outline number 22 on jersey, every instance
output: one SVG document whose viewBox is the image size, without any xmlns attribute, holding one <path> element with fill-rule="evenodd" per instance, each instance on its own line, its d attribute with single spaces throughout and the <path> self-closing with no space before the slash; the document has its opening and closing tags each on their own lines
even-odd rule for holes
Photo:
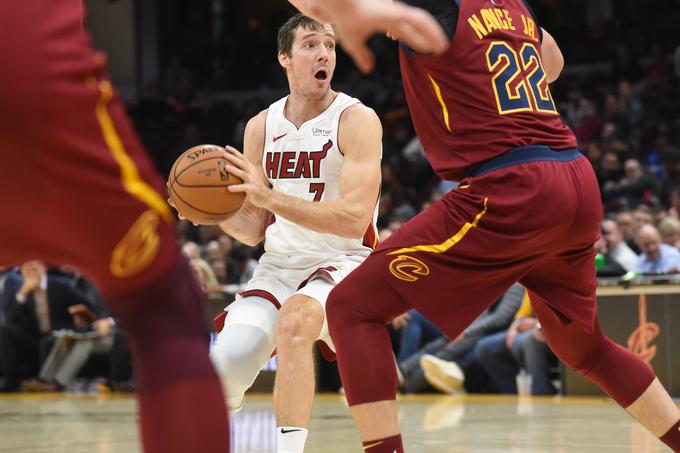
<svg viewBox="0 0 680 453">
<path fill-rule="evenodd" d="M 489 70 L 493 75 L 491 81 L 497 103 L 499 114 L 503 115 L 527 111 L 532 111 L 556 115 L 557 113 L 549 88 L 546 75 L 542 65 L 539 51 L 533 43 L 525 43 L 518 54 L 507 42 L 495 41 L 490 44 L 486 53 L 486 57 Z"/>
</svg>

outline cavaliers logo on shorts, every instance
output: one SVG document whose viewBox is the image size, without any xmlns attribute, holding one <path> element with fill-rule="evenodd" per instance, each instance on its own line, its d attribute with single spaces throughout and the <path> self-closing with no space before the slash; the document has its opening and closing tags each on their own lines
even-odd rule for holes
<svg viewBox="0 0 680 453">
<path fill-rule="evenodd" d="M 160 221 L 159 214 L 153 210 L 147 210 L 138 218 L 125 235 L 117 244 L 112 253 L 110 268 L 111 273 L 115 276 L 121 278 L 129 277 L 137 274 L 143 271 L 153 260 L 157 255 L 160 245 L 160 239 L 157 230 Z"/>
<path fill-rule="evenodd" d="M 409 255 L 399 255 L 390 262 L 389 268 L 392 275 L 401 280 L 408 282 L 415 282 L 422 276 L 426 276 L 430 274 L 430 269 L 424 262 Z"/>
</svg>

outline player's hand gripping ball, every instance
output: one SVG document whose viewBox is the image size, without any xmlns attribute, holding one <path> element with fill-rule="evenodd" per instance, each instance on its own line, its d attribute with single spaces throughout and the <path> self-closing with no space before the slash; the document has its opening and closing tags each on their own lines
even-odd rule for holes
<svg viewBox="0 0 680 453">
<path fill-rule="evenodd" d="M 234 184 L 241 184 L 242 180 L 227 171 L 227 161 L 224 157 L 225 151 L 223 147 L 215 145 L 198 145 L 187 150 L 175 161 L 168 178 L 169 201 L 182 217 L 187 219 L 196 224 L 217 224 L 227 219 L 240 208 L 245 197 L 245 192 L 229 192 L 228 187 Z"/>
</svg>

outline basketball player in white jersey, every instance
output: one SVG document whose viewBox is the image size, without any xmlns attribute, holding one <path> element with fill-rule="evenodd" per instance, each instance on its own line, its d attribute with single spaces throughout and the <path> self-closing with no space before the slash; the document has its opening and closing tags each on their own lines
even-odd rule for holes
<svg viewBox="0 0 680 453">
<path fill-rule="evenodd" d="M 322 349 L 327 353 L 333 348 L 326 325 L 324 308 L 327 297 L 333 286 L 360 264 L 376 244 L 375 222 L 379 192 L 382 128 L 377 115 L 354 98 L 331 90 L 330 85 L 336 62 L 334 29 L 298 13 L 280 28 L 278 59 L 288 78 L 291 93 L 250 120 L 244 133 L 244 154 L 227 147 L 228 170 L 243 179 L 244 183 L 229 189 L 247 193 L 243 208 L 219 226 L 228 234 L 250 246 L 265 240 L 265 249 L 253 278 L 230 306 L 211 355 L 216 368 L 224 379 L 229 407 L 233 412 L 243 405 L 244 395 L 275 349 L 278 356 L 278 367 L 274 395 L 279 452 L 303 452 L 314 395 L 315 382 L 312 351 L 317 338 L 324 342 Z"/>
</svg>

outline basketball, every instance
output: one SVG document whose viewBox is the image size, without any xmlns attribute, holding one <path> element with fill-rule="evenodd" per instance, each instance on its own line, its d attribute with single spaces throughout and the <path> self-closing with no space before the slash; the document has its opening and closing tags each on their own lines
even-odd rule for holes
<svg viewBox="0 0 680 453">
<path fill-rule="evenodd" d="M 202 224 L 214 224 L 223 221 L 238 210 L 241 206 L 245 197 L 244 193 L 229 192 L 228 186 L 242 183 L 241 179 L 229 173 L 226 168 L 228 161 L 224 158 L 225 148 L 215 145 L 198 145 L 187 150 L 174 162 L 168 178 L 169 197 L 177 210 L 183 217 L 195 223 Z"/>
</svg>

